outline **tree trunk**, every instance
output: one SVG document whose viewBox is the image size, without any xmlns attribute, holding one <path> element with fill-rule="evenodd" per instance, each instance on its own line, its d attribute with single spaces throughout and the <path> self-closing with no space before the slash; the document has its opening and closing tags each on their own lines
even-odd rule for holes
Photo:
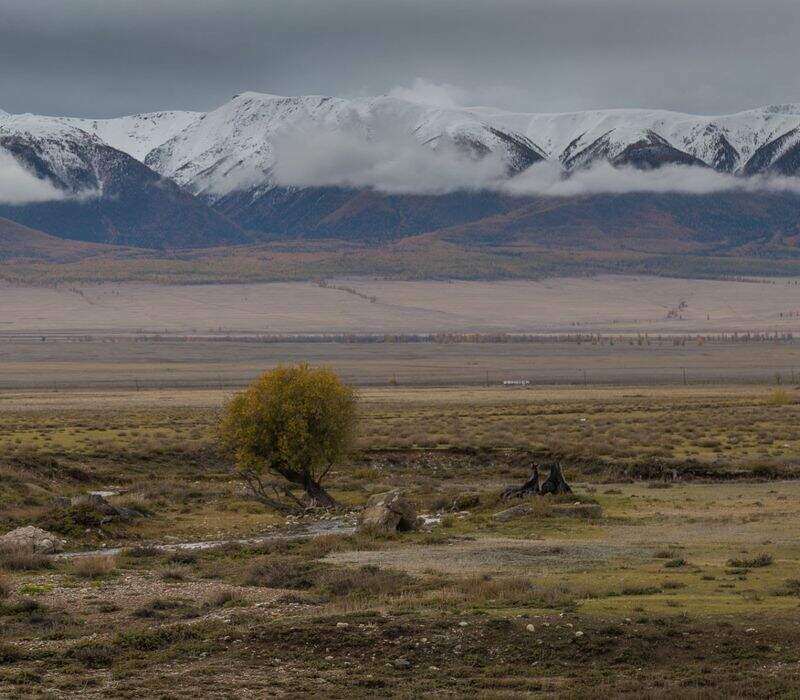
<svg viewBox="0 0 800 700">
<path fill-rule="evenodd" d="M 560 464 L 555 461 L 551 466 L 549 476 L 541 486 L 540 494 L 557 494 L 572 493 L 572 490 L 564 478 Z"/>
<path fill-rule="evenodd" d="M 548 477 L 540 486 L 539 481 L 539 476 L 538 465 L 533 464 L 533 472 L 527 481 L 522 486 L 509 486 L 501 493 L 501 498 L 505 499 L 518 498 L 522 498 L 535 495 L 572 493 L 572 489 L 565 480 L 560 464 L 555 462 L 551 465 Z"/>
<path fill-rule="evenodd" d="M 320 484 L 310 477 L 306 477 L 303 482 L 303 487 L 312 504 L 325 508 L 339 508 L 338 504 L 327 492 Z"/>
<path fill-rule="evenodd" d="M 539 476 L 538 465 L 534 464 L 532 473 L 528 480 L 521 486 L 517 487 L 507 487 L 500 496 L 504 499 L 509 499 L 515 497 L 521 498 L 532 495 L 537 495 L 540 493 L 539 482 Z"/>
</svg>

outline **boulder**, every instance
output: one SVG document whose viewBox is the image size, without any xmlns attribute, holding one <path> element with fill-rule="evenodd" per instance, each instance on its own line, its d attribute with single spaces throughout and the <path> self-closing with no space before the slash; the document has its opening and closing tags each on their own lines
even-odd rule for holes
<svg viewBox="0 0 800 700">
<path fill-rule="evenodd" d="M 523 505 L 518 505 L 498 512 L 493 515 L 493 519 L 499 522 L 507 522 L 518 517 L 529 514 L 533 511 L 529 506 Z"/>
<path fill-rule="evenodd" d="M 138 517 L 142 517 L 143 514 L 138 511 L 128 508 L 113 505 L 103 496 L 97 493 L 90 493 L 79 495 L 70 499 L 66 508 L 75 511 L 81 511 L 95 513 L 102 517 L 100 521 L 104 524 L 116 520 L 130 520 Z"/>
<path fill-rule="evenodd" d="M 476 507 L 480 504 L 480 494 L 472 492 L 467 492 L 458 495 L 454 498 L 450 506 L 450 511 L 454 512 L 463 511 Z"/>
<path fill-rule="evenodd" d="M 417 517 L 415 509 L 399 490 L 374 495 L 370 498 L 360 516 L 358 529 L 363 532 L 382 533 L 389 533 L 397 531 L 408 531 L 417 529 Z"/>
<path fill-rule="evenodd" d="M 11 531 L 0 537 L 0 549 L 8 549 L 23 548 L 37 553 L 50 554 L 62 551 L 65 541 L 50 532 L 34 526 L 26 526 Z"/>
</svg>

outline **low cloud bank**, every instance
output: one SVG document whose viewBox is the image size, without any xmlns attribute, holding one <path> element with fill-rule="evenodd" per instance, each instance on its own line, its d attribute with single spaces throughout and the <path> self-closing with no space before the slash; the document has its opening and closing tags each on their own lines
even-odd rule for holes
<svg viewBox="0 0 800 700">
<path fill-rule="evenodd" d="M 64 193 L 46 180 L 40 179 L 17 162 L 10 153 L 0 149 L 0 204 L 11 205 L 19 205 L 64 199 Z"/>
<path fill-rule="evenodd" d="M 276 139 L 272 175 L 276 183 L 283 186 L 368 188 L 388 194 L 443 194 L 459 191 L 492 191 L 515 195 L 564 197 L 597 194 L 653 193 L 709 194 L 728 191 L 800 193 L 800 178 L 770 176 L 738 177 L 699 167 L 685 166 L 665 166 L 656 170 L 644 171 L 629 167 L 616 168 L 607 163 L 599 163 L 589 168 L 567 173 L 554 161 L 541 162 L 513 177 L 508 177 L 505 163 L 495 152 L 477 160 L 451 143 L 421 144 L 409 135 L 385 134 L 365 136 L 317 129 L 292 132 Z"/>
<path fill-rule="evenodd" d="M 276 140 L 273 176 L 279 184 L 287 186 L 334 186 L 373 189 L 390 194 L 443 194 L 456 191 L 493 189 L 500 186 L 505 176 L 505 167 L 500 157 L 492 154 L 478 160 L 470 158 L 451 143 L 420 145 L 412 137 L 395 133 L 385 133 L 369 140 L 358 135 L 332 131 L 312 131 L 308 132 L 294 132 Z"/>
<path fill-rule="evenodd" d="M 794 178 L 771 176 L 738 177 L 695 166 L 664 166 L 656 170 L 644 171 L 629 167 L 617 168 L 607 163 L 601 162 L 589 168 L 565 175 L 558 166 L 551 163 L 537 164 L 503 184 L 504 191 L 514 194 L 562 197 L 597 194 L 654 193 L 671 193 L 700 195 L 731 191 L 764 192 L 762 191 L 800 193 L 800 179 Z"/>
</svg>

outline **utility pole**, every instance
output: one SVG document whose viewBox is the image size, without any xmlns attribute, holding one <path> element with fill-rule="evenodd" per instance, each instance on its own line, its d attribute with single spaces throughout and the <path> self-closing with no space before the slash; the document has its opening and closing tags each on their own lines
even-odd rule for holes
<svg viewBox="0 0 800 700">
<path fill-rule="evenodd" d="M 686 385 L 687 385 L 687 383 L 686 368 L 684 367 L 682 368 L 683 378 L 683 384 Z"/>
</svg>

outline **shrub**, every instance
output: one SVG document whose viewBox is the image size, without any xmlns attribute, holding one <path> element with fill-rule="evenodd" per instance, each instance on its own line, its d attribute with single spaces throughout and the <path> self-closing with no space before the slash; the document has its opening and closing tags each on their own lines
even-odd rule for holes
<svg viewBox="0 0 800 700">
<path fill-rule="evenodd" d="M 9 663 L 13 663 L 20 660 L 22 656 L 21 652 L 16 648 L 6 644 L 0 643 L 0 665 Z"/>
<path fill-rule="evenodd" d="M 12 586 L 10 577 L 4 572 L 0 570 L 0 600 L 7 598 L 11 595 L 12 590 Z"/>
<path fill-rule="evenodd" d="M 304 590 L 313 587 L 315 583 L 314 573 L 319 566 L 311 562 L 303 561 L 292 558 L 265 558 L 253 561 L 245 572 L 244 581 L 246 585 L 299 590 Z"/>
<path fill-rule="evenodd" d="M 669 568 L 680 568 L 688 564 L 684 558 L 676 557 L 665 562 L 664 567 Z"/>
<path fill-rule="evenodd" d="M 170 564 L 160 569 L 158 573 L 160 579 L 167 581 L 182 581 L 187 580 L 190 576 L 191 570 L 187 566 L 179 564 Z"/>
<path fill-rule="evenodd" d="M 22 571 L 31 571 L 38 570 L 50 567 L 51 563 L 48 556 L 34 551 L 32 547 L 19 545 L 17 546 L 7 546 L 0 548 L 0 566 L 9 570 Z"/>
<path fill-rule="evenodd" d="M 518 576 L 496 579 L 489 576 L 480 576 L 456 581 L 451 590 L 459 597 L 463 597 L 463 602 L 474 605 L 498 604 L 503 605 L 519 605 L 549 608 L 572 608 L 578 600 L 574 591 L 561 582 L 552 583 L 548 582 L 534 583 L 529 579 Z"/>
<path fill-rule="evenodd" d="M 674 590 L 686 587 L 685 583 L 678 581 L 673 581 L 670 580 L 663 582 L 662 587 L 668 590 Z"/>
<path fill-rule="evenodd" d="M 792 403 L 792 396 L 784 389 L 777 388 L 773 391 L 768 398 L 768 404 L 775 406 L 784 406 Z"/>
<path fill-rule="evenodd" d="M 319 576 L 318 586 L 322 592 L 334 597 L 384 595 L 395 595 L 407 589 L 413 581 L 407 574 L 384 570 L 376 566 L 364 566 L 359 569 L 331 569 L 324 572 Z"/>
<path fill-rule="evenodd" d="M 174 550 L 167 557 L 167 562 L 174 564 L 179 564 L 188 565 L 196 563 L 198 559 L 198 556 L 196 552 L 188 550 Z"/>
<path fill-rule="evenodd" d="M 790 595 L 795 595 L 800 596 L 800 579 L 795 578 L 793 579 L 787 579 L 785 583 L 786 583 L 786 589 Z"/>
<path fill-rule="evenodd" d="M 771 565 L 773 562 L 773 557 L 769 554 L 764 553 L 754 557 L 748 558 L 733 558 L 728 560 L 728 566 L 744 569 L 765 567 Z"/>
<path fill-rule="evenodd" d="M 220 589 L 213 592 L 206 597 L 203 605 L 207 608 L 230 607 L 242 605 L 246 602 L 239 592 L 229 589 Z"/>
<path fill-rule="evenodd" d="M 108 555 L 88 555 L 74 558 L 72 565 L 73 572 L 77 577 L 95 579 L 105 577 L 112 573 L 116 568 L 116 560 L 114 556 Z"/>
<path fill-rule="evenodd" d="M 40 526 L 46 530 L 68 536 L 80 536 L 87 529 L 97 529 L 104 525 L 107 516 L 88 503 L 75 506 L 56 509 L 39 520 Z"/>
<path fill-rule="evenodd" d="M 68 651 L 67 656 L 89 667 L 98 667 L 110 665 L 119 654 L 119 650 L 115 645 L 104 642 L 87 642 L 76 645 Z"/>
</svg>

